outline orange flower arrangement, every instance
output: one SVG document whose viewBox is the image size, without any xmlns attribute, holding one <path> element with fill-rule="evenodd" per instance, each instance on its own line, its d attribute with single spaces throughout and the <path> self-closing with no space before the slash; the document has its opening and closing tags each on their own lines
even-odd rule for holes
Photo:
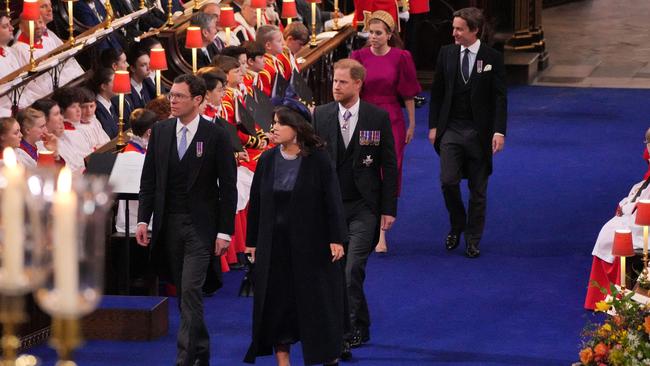
<svg viewBox="0 0 650 366">
<path fill-rule="evenodd" d="M 582 364 L 586 365 L 592 362 L 594 358 L 593 350 L 589 347 L 586 348 L 579 352 L 580 362 L 581 360 Z"/>
<path fill-rule="evenodd" d="M 644 321 L 644 325 L 646 333 L 650 335 L 650 316 L 646 316 Z"/>
</svg>

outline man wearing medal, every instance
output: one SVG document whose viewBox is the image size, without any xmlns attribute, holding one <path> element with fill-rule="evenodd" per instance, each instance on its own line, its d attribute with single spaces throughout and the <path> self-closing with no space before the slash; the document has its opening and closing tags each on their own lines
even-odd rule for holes
<svg viewBox="0 0 650 366">
<path fill-rule="evenodd" d="M 177 358 L 175 364 L 180 366 L 209 365 L 209 337 L 203 314 L 203 286 L 212 256 L 224 254 L 230 244 L 230 236 L 234 231 L 234 218 L 237 199 L 235 162 L 229 136 L 224 128 L 200 117 L 200 107 L 207 91 L 204 80 L 192 75 L 181 75 L 175 79 L 168 96 L 174 118 L 159 122 L 152 129 L 142 173 L 139 198 L 138 222 L 136 237 L 139 245 L 148 246 L 147 225 L 153 214 L 153 226 L 151 242 L 151 257 L 155 267 L 162 276 L 170 276 L 177 290 L 181 319 L 177 339 Z"/>
<path fill-rule="evenodd" d="M 397 208 L 397 163 L 391 126 L 388 113 L 382 109 L 361 100 L 359 96 L 365 76 L 365 68 L 357 61 L 350 59 L 342 59 L 334 65 L 333 95 L 335 101 L 315 108 L 313 123 L 316 134 L 326 141 L 328 152 L 335 165 L 341 189 L 349 235 L 347 244 L 345 269 L 350 312 L 351 332 L 346 338 L 342 355 L 344 359 L 350 356 L 349 346 L 357 347 L 369 340 L 370 317 L 363 287 L 365 276 L 365 269 L 368 258 L 378 240 L 380 229 L 389 230 L 395 220 Z"/>
</svg>

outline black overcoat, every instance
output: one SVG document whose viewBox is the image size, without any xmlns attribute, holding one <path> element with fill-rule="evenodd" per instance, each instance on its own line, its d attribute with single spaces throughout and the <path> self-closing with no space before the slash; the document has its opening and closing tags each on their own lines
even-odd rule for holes
<svg viewBox="0 0 650 366">
<path fill-rule="evenodd" d="M 329 243 L 342 243 L 347 235 L 339 184 L 331 161 L 325 151 L 317 150 L 301 159 L 300 168 L 291 197 L 289 209 L 291 226 L 290 231 L 292 267 L 300 334 L 305 364 L 314 364 L 332 361 L 340 356 L 346 314 L 344 310 L 345 292 L 345 282 L 342 262 L 333 262 Z M 270 346 L 261 344 L 261 331 L 265 302 L 275 219 L 273 186 L 274 178 L 274 160 L 281 157 L 277 147 L 264 153 L 259 160 L 251 189 L 247 228 L 247 246 L 256 248 L 255 287 L 252 342 L 244 361 L 253 364 L 256 356 L 272 354 Z"/>
</svg>

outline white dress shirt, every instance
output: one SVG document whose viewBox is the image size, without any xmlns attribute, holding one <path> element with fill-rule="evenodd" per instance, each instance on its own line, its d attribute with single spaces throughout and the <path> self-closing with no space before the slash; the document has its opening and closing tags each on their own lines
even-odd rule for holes
<svg viewBox="0 0 650 366">
<path fill-rule="evenodd" d="M 28 83 L 19 101 L 19 107 L 24 108 L 30 105 L 35 101 L 48 95 L 53 92 L 53 88 L 52 79 L 50 73 L 45 73 Z M 30 60 L 30 46 L 27 44 L 16 40 L 12 47 L 20 68 L 21 67 L 28 64 Z M 44 48 L 34 48 L 34 58 L 37 59 L 46 55 L 48 51 Z"/>
</svg>

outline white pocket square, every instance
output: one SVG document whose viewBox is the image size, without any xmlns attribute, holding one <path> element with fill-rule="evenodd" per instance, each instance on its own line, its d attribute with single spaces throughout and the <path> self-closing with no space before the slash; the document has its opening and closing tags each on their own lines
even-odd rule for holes
<svg viewBox="0 0 650 366">
<path fill-rule="evenodd" d="M 491 64 L 487 64 L 483 69 L 483 72 L 487 72 L 491 70 L 492 70 L 492 66 Z"/>
</svg>

